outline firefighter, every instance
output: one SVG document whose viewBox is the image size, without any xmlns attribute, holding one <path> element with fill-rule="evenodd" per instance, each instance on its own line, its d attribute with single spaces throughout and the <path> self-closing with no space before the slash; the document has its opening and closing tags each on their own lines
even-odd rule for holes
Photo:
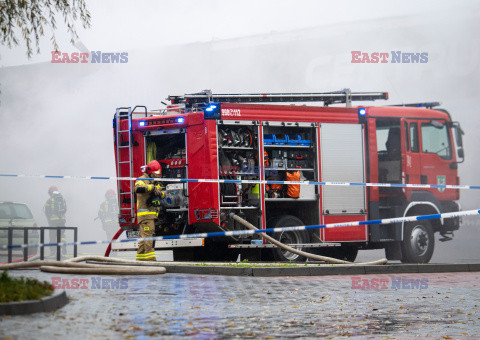
<svg viewBox="0 0 480 340">
<path fill-rule="evenodd" d="M 49 197 L 44 206 L 44 212 L 47 218 L 48 223 L 50 227 L 64 227 L 66 223 L 66 219 L 65 215 L 67 210 L 67 208 L 65 200 L 58 190 L 57 186 L 51 186 L 48 191 Z M 49 237 L 50 243 L 57 243 L 57 230 L 49 230 Z M 61 242 L 65 242 L 65 231 L 63 228 L 61 231 Z M 55 256 L 55 247 L 50 247 L 50 255 Z M 65 256 L 66 252 L 66 246 L 62 246 L 62 252 Z"/>
<path fill-rule="evenodd" d="M 109 189 L 105 194 L 105 201 L 101 203 L 98 213 L 98 218 L 102 221 L 102 226 L 107 235 L 108 240 L 112 239 L 118 229 L 118 225 L 117 221 L 118 215 L 118 208 L 115 191 L 113 189 Z"/>
<path fill-rule="evenodd" d="M 162 171 L 160 163 L 157 160 L 152 161 L 142 168 L 143 174 L 135 183 L 135 191 L 137 199 L 137 220 L 139 227 L 141 238 L 152 237 L 155 231 L 155 221 L 158 217 L 160 202 L 165 196 L 164 186 L 160 182 L 147 180 L 148 181 L 140 180 L 143 178 L 162 178 Z M 156 261 L 153 241 L 143 241 L 139 243 L 136 257 L 137 261 Z"/>
</svg>

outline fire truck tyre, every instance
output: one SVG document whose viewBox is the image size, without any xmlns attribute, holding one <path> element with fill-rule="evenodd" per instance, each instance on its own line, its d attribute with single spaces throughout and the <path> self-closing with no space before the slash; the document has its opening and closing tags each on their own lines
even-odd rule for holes
<svg viewBox="0 0 480 340">
<path fill-rule="evenodd" d="M 310 239 L 307 230 L 300 230 L 302 231 L 297 231 L 279 232 L 272 235 L 275 239 L 284 244 L 294 244 L 309 243 Z M 273 248 L 273 255 L 276 261 L 283 261 L 298 262 L 305 261 L 305 257 L 295 254 L 283 249 L 279 248 Z M 299 226 L 303 226 L 304 224 L 301 220 L 294 216 L 288 215 L 284 215 L 273 221 L 272 227 L 279 228 L 284 227 Z"/>
<path fill-rule="evenodd" d="M 431 225 L 429 221 L 415 221 L 413 222 L 409 222 L 405 225 L 404 236 L 404 240 L 402 243 L 402 252 L 403 256 L 402 261 L 404 263 L 428 263 L 433 255 L 435 240 Z"/>
</svg>

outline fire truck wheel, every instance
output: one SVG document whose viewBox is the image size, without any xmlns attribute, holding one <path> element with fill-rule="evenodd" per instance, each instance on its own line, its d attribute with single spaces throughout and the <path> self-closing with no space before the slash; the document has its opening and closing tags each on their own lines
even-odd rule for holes
<svg viewBox="0 0 480 340">
<path fill-rule="evenodd" d="M 403 255 L 402 262 L 407 263 L 428 263 L 433 255 L 435 240 L 433 231 L 429 221 L 425 220 L 426 221 L 418 221 L 410 222 L 405 225 L 404 236 L 404 240 L 402 243 L 402 253 Z"/>
<path fill-rule="evenodd" d="M 294 244 L 309 243 L 310 239 L 307 230 L 302 230 L 300 231 L 279 232 L 273 234 L 273 237 L 282 243 L 287 244 Z M 273 248 L 273 253 L 274 259 L 278 261 L 297 262 L 305 261 L 304 257 L 290 252 L 280 248 Z M 273 221 L 271 227 L 279 228 L 284 227 L 299 226 L 303 226 L 304 224 L 301 220 L 294 216 L 288 215 L 284 215 Z"/>
</svg>

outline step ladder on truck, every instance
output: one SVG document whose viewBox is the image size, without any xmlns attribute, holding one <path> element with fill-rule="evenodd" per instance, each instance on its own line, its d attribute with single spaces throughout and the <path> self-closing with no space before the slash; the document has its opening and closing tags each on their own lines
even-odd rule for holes
<svg viewBox="0 0 480 340">
<path fill-rule="evenodd" d="M 463 161 L 462 130 L 445 109 L 434 109 L 439 103 L 419 103 L 396 106 L 352 106 L 353 102 L 363 102 L 388 99 L 387 92 L 354 92 L 346 90 L 322 93 L 214 94 L 208 90 L 198 93 L 167 97 L 170 103 L 165 110 L 149 112 L 145 107 L 141 115 L 130 109 L 117 109 L 114 126 L 117 177 L 135 178 L 141 175 L 140 167 L 153 158 L 162 164 L 163 178 L 190 179 L 214 179 L 210 182 L 166 183 L 167 197 L 164 201 L 156 232 L 158 236 L 237 230 L 244 228 L 229 217 L 232 212 L 260 229 L 359 221 L 414 215 L 458 211 L 459 190 L 390 187 L 289 185 L 288 181 L 297 180 L 362 183 L 459 184 L 457 165 Z M 400 223 L 389 225 L 370 225 L 273 233 L 273 237 L 286 244 L 324 255 L 354 261 L 359 249 L 385 249 L 387 258 L 404 262 L 427 263 L 433 255 L 436 232 L 449 241 L 460 224 L 459 218 L 411 223 Z M 156 243 L 156 247 L 173 249 L 174 259 L 187 258 L 193 259 L 210 258 L 225 260 L 237 258 L 238 253 L 283 261 L 302 261 L 302 257 L 266 243 L 257 235 L 240 235 L 216 238 L 162 241 Z M 133 192 L 133 180 L 118 180 L 120 226 L 127 231 L 128 237 L 135 237 L 135 196 Z M 218 183 L 223 179 L 252 180 L 260 183 Z M 135 244 L 116 244 L 114 250 L 135 249 Z M 265 180 L 286 181 L 282 184 L 263 184 Z M 308 102 L 324 104 L 320 106 L 303 105 Z"/>
</svg>

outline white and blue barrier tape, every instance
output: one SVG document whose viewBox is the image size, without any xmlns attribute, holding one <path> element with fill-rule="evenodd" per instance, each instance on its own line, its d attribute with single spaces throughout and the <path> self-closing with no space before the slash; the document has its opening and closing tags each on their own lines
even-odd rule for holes
<svg viewBox="0 0 480 340">
<path fill-rule="evenodd" d="M 89 241 L 68 242 L 54 243 L 34 244 L 0 245 L 0 249 L 14 249 L 32 247 L 68 246 L 79 245 L 84 245 L 103 244 L 147 241 L 180 239 L 199 238 L 222 237 L 244 235 L 250 235 L 262 233 L 270 233 L 290 231 L 329 228 L 347 227 L 377 224 L 388 224 L 426 220 L 445 218 L 453 218 L 457 217 L 479 215 L 480 210 L 462 211 L 439 214 L 423 215 L 384 219 L 373 220 L 352 222 L 337 223 L 317 225 L 301 226 L 252 230 L 240 230 L 221 232 L 201 233 L 177 235 L 162 236 L 143 238 L 137 238 L 117 240 Z"/>
<path fill-rule="evenodd" d="M 244 180 L 222 179 L 193 179 L 171 178 L 146 178 L 124 177 L 81 176 L 42 175 L 4 174 L 0 174 L 0 177 L 21 178 L 61 179 L 97 180 L 123 180 L 128 181 L 132 180 L 155 181 L 174 183 L 235 183 L 239 184 L 243 183 L 250 184 L 281 184 L 285 185 L 298 184 L 304 185 L 337 186 L 378 187 L 414 188 L 454 189 L 480 189 L 480 186 L 470 185 L 452 185 L 430 184 L 412 184 L 390 183 L 368 183 L 346 182 L 312 181 L 283 181 L 261 180 Z"/>
</svg>

